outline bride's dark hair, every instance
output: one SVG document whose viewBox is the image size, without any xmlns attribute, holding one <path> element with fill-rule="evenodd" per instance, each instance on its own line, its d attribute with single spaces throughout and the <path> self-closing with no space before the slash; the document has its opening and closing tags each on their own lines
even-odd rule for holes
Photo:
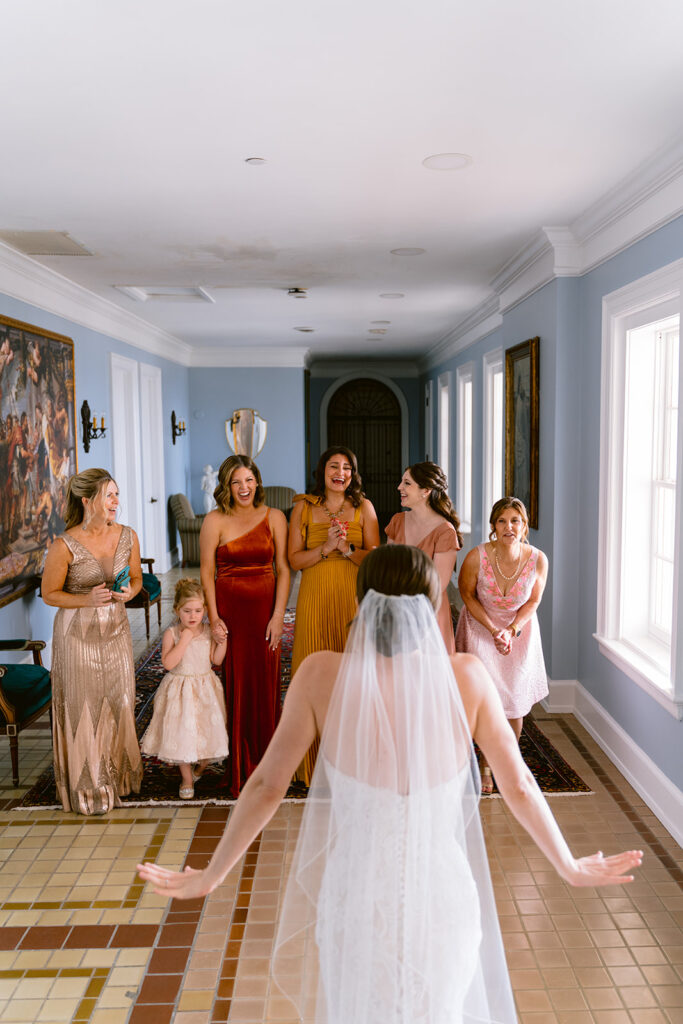
<svg viewBox="0 0 683 1024">
<path fill-rule="evenodd" d="M 360 603 L 369 589 L 386 596 L 413 596 L 423 593 L 429 600 L 436 611 L 439 605 L 441 594 L 440 580 L 433 562 L 421 549 L 407 545 L 393 544 L 375 548 L 364 559 L 360 566 L 356 583 L 357 598 Z"/>
</svg>

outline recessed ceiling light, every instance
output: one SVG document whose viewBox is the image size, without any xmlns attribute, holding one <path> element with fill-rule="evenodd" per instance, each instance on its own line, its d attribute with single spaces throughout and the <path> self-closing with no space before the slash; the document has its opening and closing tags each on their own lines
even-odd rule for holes
<svg viewBox="0 0 683 1024">
<path fill-rule="evenodd" d="M 371 334 L 378 335 L 383 335 L 387 333 L 387 329 L 385 328 L 373 328 L 369 330 L 370 335 Z"/>
<path fill-rule="evenodd" d="M 444 171 L 460 170 L 468 166 L 472 163 L 472 157 L 463 153 L 440 153 L 425 158 L 422 162 L 423 166 L 429 169 Z"/>
<path fill-rule="evenodd" d="M 304 333 L 310 333 L 314 332 L 314 328 L 307 326 L 298 326 L 293 328 L 295 330 Z"/>
<path fill-rule="evenodd" d="M 374 320 L 370 322 L 373 324 L 382 325 L 390 325 L 392 321 L 384 320 Z"/>
<path fill-rule="evenodd" d="M 425 253 L 425 249 L 417 247 L 412 248 L 410 247 L 406 247 L 404 248 L 397 248 L 389 251 L 392 254 L 402 256 L 416 256 Z"/>
<path fill-rule="evenodd" d="M 266 163 L 265 158 L 259 157 L 250 157 L 246 158 L 244 162 L 251 165 L 261 165 Z"/>
<path fill-rule="evenodd" d="M 380 293 L 379 297 L 386 299 L 400 299 L 404 297 L 404 293 Z"/>
</svg>

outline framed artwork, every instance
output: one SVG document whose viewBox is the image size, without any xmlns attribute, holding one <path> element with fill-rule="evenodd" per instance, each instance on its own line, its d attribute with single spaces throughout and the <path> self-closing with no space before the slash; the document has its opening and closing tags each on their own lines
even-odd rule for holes
<svg viewBox="0 0 683 1024">
<path fill-rule="evenodd" d="M 0 316 L 0 607 L 33 590 L 38 584 L 48 543 L 64 529 L 67 484 L 70 476 L 77 472 L 74 378 L 74 349 L 72 339 L 27 324 Z"/>
<path fill-rule="evenodd" d="M 539 428 L 539 337 L 535 337 L 506 350 L 505 357 L 506 419 L 505 440 L 505 494 L 519 498 L 527 507 L 530 528 L 538 529 Z"/>
</svg>

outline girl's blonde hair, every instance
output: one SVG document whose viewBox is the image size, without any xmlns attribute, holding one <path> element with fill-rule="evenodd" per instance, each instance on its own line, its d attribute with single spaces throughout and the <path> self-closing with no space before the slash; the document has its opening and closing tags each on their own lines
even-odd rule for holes
<svg viewBox="0 0 683 1024">
<path fill-rule="evenodd" d="M 185 577 L 178 580 L 175 587 L 174 602 L 173 607 L 175 612 L 191 599 L 200 599 L 205 606 L 206 601 L 202 585 L 196 578 Z"/>
</svg>

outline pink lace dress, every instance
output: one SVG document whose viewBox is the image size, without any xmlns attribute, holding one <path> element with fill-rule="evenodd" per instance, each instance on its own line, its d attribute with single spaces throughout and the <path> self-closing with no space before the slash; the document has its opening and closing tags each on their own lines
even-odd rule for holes
<svg viewBox="0 0 683 1024">
<path fill-rule="evenodd" d="M 512 641 L 511 652 L 505 656 L 498 652 L 490 632 L 475 619 L 464 605 L 459 617 L 456 634 L 456 651 L 478 656 L 489 672 L 500 695 L 507 718 L 522 718 L 528 713 L 534 704 L 549 694 L 537 615 L 524 625 L 520 636 Z M 536 578 L 536 567 L 539 551 L 533 548 L 524 568 L 506 596 L 501 593 L 484 544 L 478 546 L 480 561 L 476 590 L 476 596 L 493 623 L 501 628 L 509 625 L 518 609 L 528 601 Z"/>
</svg>

